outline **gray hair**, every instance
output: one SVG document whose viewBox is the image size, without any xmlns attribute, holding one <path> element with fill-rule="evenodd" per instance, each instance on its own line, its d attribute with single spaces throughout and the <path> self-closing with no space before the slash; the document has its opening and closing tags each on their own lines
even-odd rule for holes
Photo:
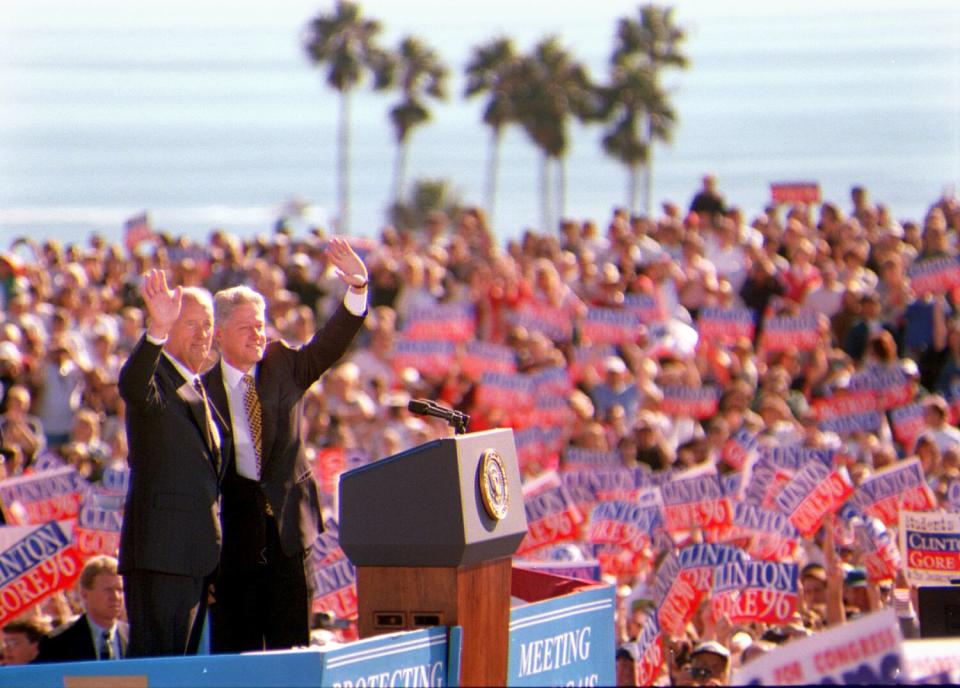
<svg viewBox="0 0 960 688">
<path fill-rule="evenodd" d="M 200 287 L 182 287 L 182 298 L 185 299 L 191 300 L 203 306 L 213 308 L 213 300 L 210 293 L 207 289 Z"/>
<path fill-rule="evenodd" d="M 253 305 L 260 313 L 265 315 L 266 305 L 263 296 L 249 287 L 242 285 L 218 291 L 214 297 L 214 319 L 216 327 L 221 327 L 230 319 L 237 308 L 243 305 Z"/>
</svg>

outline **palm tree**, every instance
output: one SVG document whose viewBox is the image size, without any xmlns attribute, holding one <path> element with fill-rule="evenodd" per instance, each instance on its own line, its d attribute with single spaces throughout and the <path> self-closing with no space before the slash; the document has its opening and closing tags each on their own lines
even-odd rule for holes
<svg viewBox="0 0 960 688">
<path fill-rule="evenodd" d="M 604 133 L 602 144 L 605 151 L 628 168 L 627 205 L 631 212 L 636 211 L 640 171 L 646 169 L 652 144 L 648 126 L 651 121 L 658 127 L 656 135 L 668 141 L 670 133 L 669 129 L 661 131 L 664 123 L 672 124 L 676 118 L 663 92 L 647 70 L 638 69 L 630 70 L 615 66 L 611 69 L 611 82 L 597 90 L 599 104 L 597 118 L 612 123 Z"/>
<path fill-rule="evenodd" d="M 402 94 L 402 100 L 390 110 L 390 118 L 393 125 L 398 146 L 394 174 L 394 202 L 399 202 L 403 194 L 410 133 L 417 126 L 429 120 L 431 115 L 423 103 L 425 96 L 441 100 L 446 99 L 446 79 L 449 71 L 434 51 L 414 37 L 407 37 L 402 40 L 396 55 L 396 67 L 398 74 L 398 84 Z"/>
<path fill-rule="evenodd" d="M 350 95 L 364 80 L 368 74 L 374 75 L 374 89 L 382 90 L 390 86 L 392 64 L 388 54 L 375 43 L 381 28 L 379 21 L 362 18 L 359 5 L 348 0 L 338 0 L 333 12 L 316 16 L 307 26 L 303 44 L 309 60 L 316 65 L 327 65 L 326 82 L 340 93 L 340 106 L 337 143 L 338 217 L 339 231 L 349 233 L 350 189 Z"/>
<path fill-rule="evenodd" d="M 659 84 L 663 68 L 675 67 L 685 69 L 689 60 L 680 50 L 681 44 L 686 38 L 684 30 L 673 23 L 673 8 L 660 7 L 651 3 L 639 7 L 639 19 L 623 18 L 618 22 L 613 53 L 611 57 L 612 77 L 609 90 L 622 92 L 616 98 L 625 103 L 632 101 L 635 96 L 641 96 L 642 109 L 636 111 L 632 126 L 642 129 L 639 139 L 646 145 L 642 161 L 635 160 L 636 148 L 632 143 L 623 150 L 616 152 L 616 156 L 631 167 L 631 174 L 635 174 L 637 165 L 643 164 L 644 178 L 644 209 L 650 214 L 653 159 L 653 143 L 658 140 L 669 142 L 677 118 L 667 96 Z M 608 135 L 612 144 L 637 138 L 622 131 L 618 135 L 617 130 L 627 126 L 628 117 L 621 116 Z"/>
<path fill-rule="evenodd" d="M 491 139 L 485 188 L 485 206 L 488 217 L 493 217 L 494 212 L 502 135 L 505 127 L 516 119 L 514 109 L 515 91 L 517 82 L 515 78 L 518 56 L 512 40 L 506 37 L 499 37 L 476 47 L 465 69 L 466 81 L 464 95 L 469 98 L 484 93 L 490 94 L 482 115 L 483 122 L 491 128 Z"/>
<path fill-rule="evenodd" d="M 518 121 L 542 153 L 541 188 L 543 207 L 543 229 L 547 230 L 554 225 L 553 209 L 560 216 L 564 215 L 566 190 L 565 157 L 568 146 L 568 127 L 571 116 L 585 122 L 595 111 L 594 89 L 587 69 L 566 51 L 556 36 L 550 36 L 538 43 L 530 54 L 519 61 L 516 74 L 519 84 L 513 98 Z M 559 173 L 557 203 L 551 203 L 550 162 L 556 160 Z"/>
</svg>

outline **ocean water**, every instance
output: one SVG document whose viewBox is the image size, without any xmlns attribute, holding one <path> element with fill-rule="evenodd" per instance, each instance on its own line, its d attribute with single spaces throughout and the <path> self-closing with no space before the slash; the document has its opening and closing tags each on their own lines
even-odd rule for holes
<svg viewBox="0 0 960 688">
<path fill-rule="evenodd" d="M 0 19 L 0 245 L 21 234 L 78 241 L 94 231 L 116 239 L 125 218 L 147 209 L 156 227 L 201 238 L 218 226 L 245 235 L 269 231 L 284 204 L 292 198 L 310 203 L 298 230 L 310 223 L 335 224 L 337 95 L 303 56 L 299 35 L 308 20 L 333 2 L 241 0 L 228 6 L 211 0 L 123 1 L 5 0 Z M 817 181 L 826 197 L 848 207 L 849 187 L 860 183 L 901 218 L 919 218 L 929 204 L 960 181 L 960 3 L 948 0 L 776 3 L 679 0 L 675 20 L 687 29 L 690 69 L 666 75 L 680 119 L 671 144 L 655 148 L 653 200 L 688 204 L 704 172 L 714 171 L 728 200 L 755 214 L 766 204 L 771 181 Z M 361 3 L 366 15 L 382 20 L 386 45 L 411 32 L 432 45 L 451 66 L 450 100 L 433 106 L 433 120 L 412 134 L 407 178 L 446 178 L 465 203 L 482 204 L 490 132 L 480 122 L 482 100 L 463 101 L 461 72 L 472 47 L 496 35 L 511 35 L 522 50 L 552 32 L 600 79 L 604 75 L 616 18 L 636 15 L 638 3 L 604 0 L 591 3 L 486 1 L 374 0 Z M 386 113 L 397 95 L 359 92 L 352 101 L 352 234 L 374 236 L 381 229 L 391 193 L 396 146 Z M 626 171 L 600 151 L 601 128 L 574 126 L 568 158 L 565 215 L 605 221 L 613 206 L 626 203 Z M 519 130 L 509 129 L 503 141 L 494 228 L 503 240 L 541 223 L 539 153 Z"/>
</svg>

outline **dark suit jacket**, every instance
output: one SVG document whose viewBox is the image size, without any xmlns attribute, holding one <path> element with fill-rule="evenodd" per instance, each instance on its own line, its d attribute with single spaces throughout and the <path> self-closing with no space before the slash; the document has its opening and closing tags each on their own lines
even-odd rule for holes
<svg viewBox="0 0 960 688">
<path fill-rule="evenodd" d="M 126 423 L 129 447 L 130 483 L 126 501 L 119 551 L 119 573 L 142 570 L 204 578 L 215 570 L 220 555 L 219 482 L 223 467 L 217 450 L 208 443 L 202 398 L 161 352 L 161 347 L 151 343 L 144 336 L 134 348 L 119 374 L 119 391 L 126 404 Z"/>
<path fill-rule="evenodd" d="M 303 449 L 300 430 L 302 412 L 301 401 L 307 389 L 342 356 L 360 328 L 365 316 L 354 316 L 342 304 L 329 320 L 303 348 L 295 349 L 280 341 L 270 342 L 257 368 L 256 385 L 262 408 L 262 447 L 263 465 L 259 491 L 255 482 L 237 475 L 232 457 L 228 461 L 229 468 L 223 482 L 223 496 L 224 566 L 245 566 L 256 562 L 263 543 L 263 520 L 257 499 L 265 494 L 274 512 L 284 553 L 289 556 L 308 549 L 322 530 L 318 489 Z M 203 378 L 210 400 L 218 409 L 218 417 L 230 424 L 229 405 L 223 383 L 221 364 L 217 363 Z"/>
<path fill-rule="evenodd" d="M 82 614 L 79 618 L 60 627 L 41 639 L 39 646 L 39 653 L 34 663 L 58 662 L 92 660 L 96 660 L 97 656 L 86 614 Z M 117 622 L 117 632 L 120 638 L 121 656 L 125 656 L 129 637 L 129 626 L 123 622 Z"/>
</svg>

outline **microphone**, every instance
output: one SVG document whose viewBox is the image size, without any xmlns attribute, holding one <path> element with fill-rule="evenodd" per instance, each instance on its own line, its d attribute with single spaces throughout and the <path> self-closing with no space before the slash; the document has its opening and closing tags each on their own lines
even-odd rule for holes
<svg viewBox="0 0 960 688">
<path fill-rule="evenodd" d="M 455 430 L 459 434 L 465 432 L 469 420 L 469 416 L 458 411 L 444 407 L 430 400 L 422 399 L 413 399 L 408 404 L 408 410 L 413 413 L 420 415 L 432 416 L 447 421 Z"/>
</svg>

